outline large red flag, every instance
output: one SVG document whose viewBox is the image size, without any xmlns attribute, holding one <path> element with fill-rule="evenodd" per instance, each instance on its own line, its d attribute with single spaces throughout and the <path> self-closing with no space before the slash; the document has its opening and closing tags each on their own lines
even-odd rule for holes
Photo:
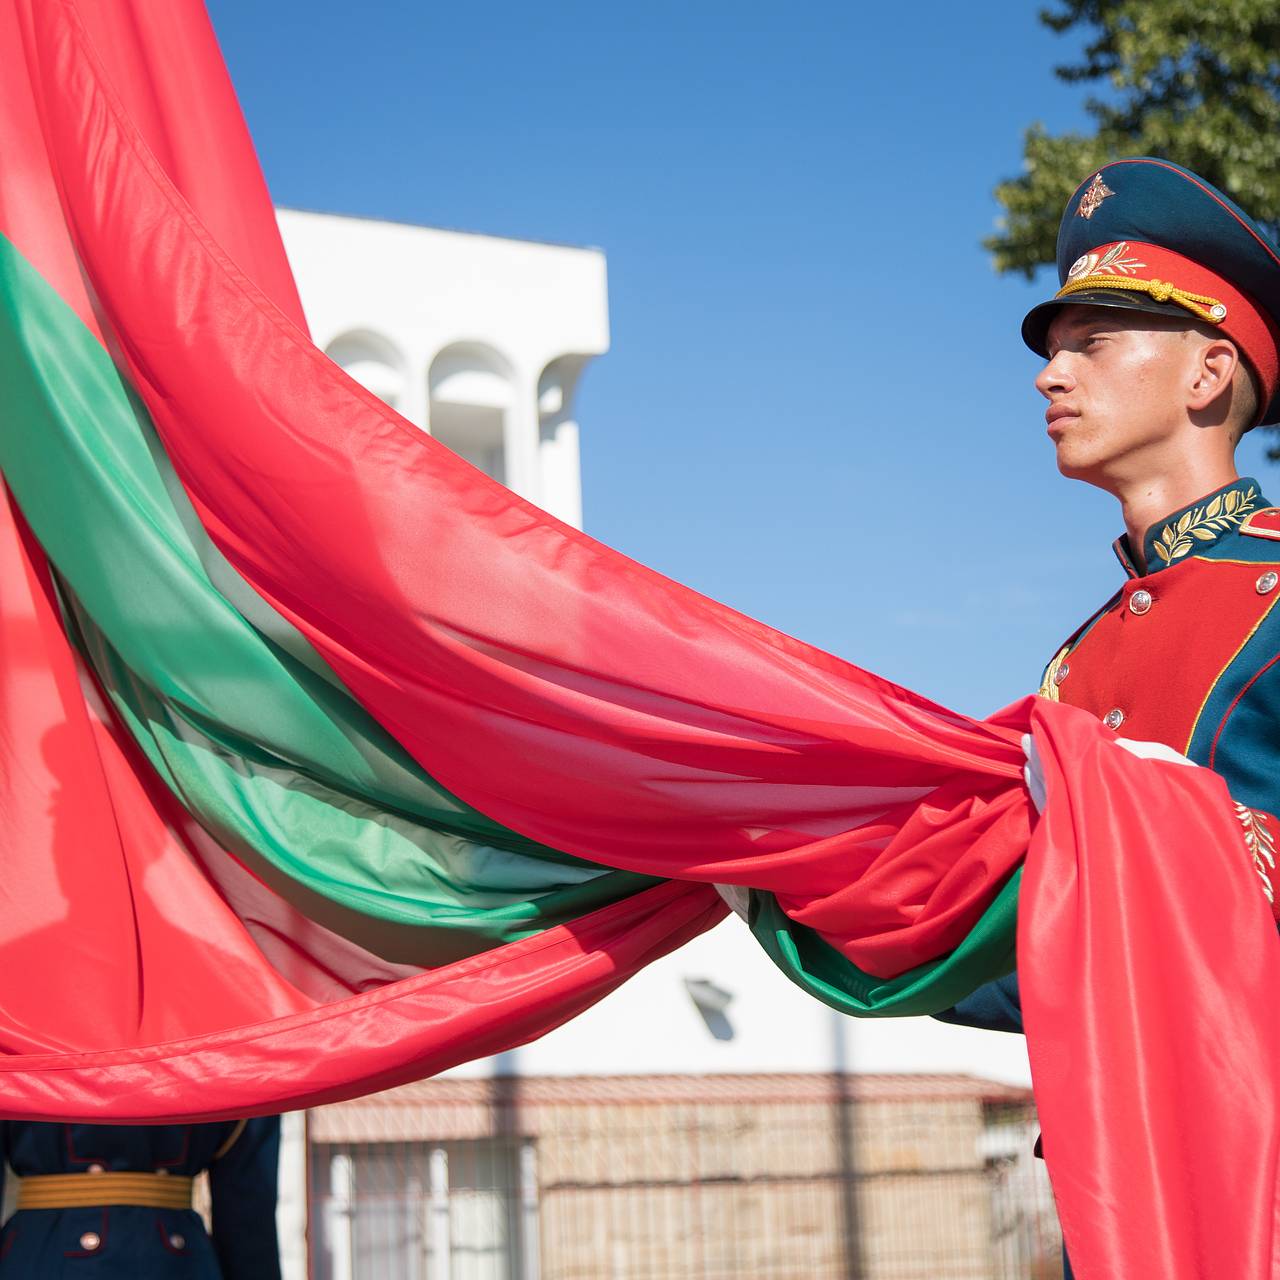
<svg viewBox="0 0 1280 1280">
<path fill-rule="evenodd" d="M 1220 779 L 1127 756 L 1083 713 L 1026 699 L 986 724 L 955 714 L 671 583 L 549 517 L 480 475 L 373 399 L 309 345 L 257 165 L 200 5 L 98 0 L 6 0 L 0 7 L 0 371 L 6 390 L 0 461 L 12 497 L 0 526 L 0 814 L 5 820 L 0 952 L 11 980 L 0 999 L 7 1114 L 109 1118 L 211 1117 L 305 1105 L 409 1079 L 537 1036 L 724 914 L 709 881 L 750 886 L 755 931 L 796 979 L 839 1006 L 875 1014 L 937 1008 L 1011 965 L 1013 906 L 1025 853 L 1018 944 L 1038 1101 L 1068 1241 L 1081 1275 L 1262 1276 L 1270 1273 L 1275 1203 L 1276 937 Z M 1050 781 L 1049 807 L 1033 838 L 1018 737 L 1034 730 Z"/>
</svg>

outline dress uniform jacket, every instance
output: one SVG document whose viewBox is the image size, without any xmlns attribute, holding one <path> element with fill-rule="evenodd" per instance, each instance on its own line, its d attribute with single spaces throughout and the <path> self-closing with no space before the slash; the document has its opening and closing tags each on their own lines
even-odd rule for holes
<svg viewBox="0 0 1280 1280">
<path fill-rule="evenodd" d="M 1040 694 L 1089 710 L 1122 737 L 1164 743 L 1225 778 L 1241 824 L 1242 857 L 1251 857 L 1263 892 L 1275 908 L 1280 886 L 1275 867 L 1276 812 L 1280 810 L 1280 538 L 1280 509 L 1267 503 L 1256 480 L 1245 477 L 1158 521 L 1145 535 L 1145 572 L 1139 572 L 1125 536 L 1113 545 L 1126 579 L 1119 590 L 1062 645 L 1044 673 Z M 1015 976 L 984 987 L 941 1016 L 944 1021 L 1007 1031 L 1023 1030 Z"/>
<path fill-rule="evenodd" d="M 78 1174 L 89 1184 L 101 1173 L 140 1172 L 182 1177 L 209 1171 L 213 1226 L 212 1238 L 194 1210 L 113 1204 L 68 1208 L 19 1208 L 0 1233 L 0 1280 L 62 1280 L 74 1277 L 109 1277 L 124 1280 L 280 1280 L 275 1218 L 279 1132 L 277 1116 L 249 1121 L 187 1125 L 141 1126 L 7 1122 L 0 1126 L 6 1162 L 19 1175 Z"/>
<path fill-rule="evenodd" d="M 1125 535 L 1112 545 L 1126 579 L 1118 591 L 1065 641 L 1045 670 L 1040 694 L 1091 711 L 1119 736 L 1163 743 L 1222 775 L 1227 783 L 1241 823 L 1241 857 L 1251 857 L 1261 890 L 1276 909 L 1280 878 L 1276 875 L 1274 842 L 1280 823 L 1273 815 L 1280 810 L 1280 609 L 1280 508 L 1269 506 L 1257 481 L 1246 477 L 1160 520 L 1144 535 L 1144 573 L 1139 571 Z M 1023 1025 L 1016 973 L 985 986 L 937 1017 L 949 1023 L 1019 1033 Z M 1071 1280 L 1070 1262 L 1064 1258 L 1064 1278 Z"/>
<path fill-rule="evenodd" d="M 1258 869 L 1265 889 L 1271 890 L 1273 820 L 1265 816 L 1280 809 L 1280 576 L 1280 509 L 1268 505 L 1256 480 L 1245 477 L 1156 523 L 1145 535 L 1145 573 L 1138 573 L 1124 536 L 1113 547 L 1127 578 L 1119 591 L 1074 633 L 1046 669 L 1042 694 L 1090 710 L 1123 737 L 1164 743 L 1223 776 L 1261 863 Z"/>
</svg>

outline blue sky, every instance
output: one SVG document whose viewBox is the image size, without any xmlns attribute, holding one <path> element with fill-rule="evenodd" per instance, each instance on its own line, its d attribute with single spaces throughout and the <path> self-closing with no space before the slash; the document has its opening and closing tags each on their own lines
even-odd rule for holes
<svg viewBox="0 0 1280 1280">
<path fill-rule="evenodd" d="M 209 8 L 276 201 L 282 204 L 602 247 L 609 261 L 612 351 L 589 367 L 579 397 L 587 530 L 696 589 L 966 712 L 985 713 L 1032 689 L 1057 643 L 1114 588 L 1119 573 L 1108 547 L 1120 524 L 1112 499 L 1058 477 L 1033 381 L 1038 364 L 1017 338 L 1021 314 L 1052 285 L 996 276 L 979 242 L 995 225 L 994 183 L 1019 170 L 1022 129 L 1037 118 L 1054 131 L 1082 124 L 1082 94 L 1051 75 L 1075 44 L 1040 27 L 1035 3 L 761 4 L 739 0 L 461 5 L 209 0 Z M 1280 494 L 1260 441 L 1246 441 L 1240 464 Z"/>
</svg>

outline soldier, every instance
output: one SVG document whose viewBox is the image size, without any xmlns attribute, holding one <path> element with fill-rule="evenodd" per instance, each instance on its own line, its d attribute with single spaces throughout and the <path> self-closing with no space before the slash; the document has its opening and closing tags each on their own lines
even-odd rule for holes
<svg viewBox="0 0 1280 1280">
<path fill-rule="evenodd" d="M 1218 771 L 1228 783 L 1263 892 L 1275 907 L 1274 817 L 1280 802 L 1280 510 L 1270 505 L 1257 480 L 1238 477 L 1233 451 L 1245 431 L 1280 420 L 1280 254 L 1253 220 L 1203 179 L 1167 161 L 1144 157 L 1116 161 L 1089 175 L 1068 201 L 1056 242 L 1060 290 L 1025 316 L 1023 341 L 1047 362 L 1036 378 L 1060 472 L 1108 491 L 1120 502 L 1125 531 L 1112 546 L 1124 578 L 1119 589 L 1062 644 L 1044 672 L 1041 695 L 1090 710 L 1130 748 L 1136 739 Z M 963 1025 L 1022 1031 L 1016 975 L 983 988 L 940 1017 Z"/>
<path fill-rule="evenodd" d="M 189 1280 L 280 1280 L 275 1218 L 279 1132 L 278 1116 L 246 1121 L 184 1125 L 141 1126 L 7 1122 L 0 1126 L 4 1158 L 20 1176 L 16 1211 L 0 1235 L 0 1280 L 55 1280 L 86 1275 L 143 1280 L 183 1277 Z M 206 1168 L 209 1172 L 213 1227 L 211 1238 L 192 1206 L 192 1178 Z"/>
</svg>

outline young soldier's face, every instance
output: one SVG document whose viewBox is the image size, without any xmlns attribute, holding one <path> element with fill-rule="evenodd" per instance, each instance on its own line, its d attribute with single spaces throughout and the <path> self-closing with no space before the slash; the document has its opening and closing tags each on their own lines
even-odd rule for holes
<svg viewBox="0 0 1280 1280">
<path fill-rule="evenodd" d="M 1036 387 L 1050 403 L 1045 414 L 1048 434 L 1054 443 L 1058 468 L 1066 476 L 1085 480 L 1109 490 L 1159 472 L 1178 449 L 1186 423 L 1186 390 L 1196 345 L 1186 341 L 1189 327 L 1138 311 L 1106 307 L 1064 306 L 1055 318 L 1047 334 L 1048 362 L 1036 380 Z"/>
</svg>

